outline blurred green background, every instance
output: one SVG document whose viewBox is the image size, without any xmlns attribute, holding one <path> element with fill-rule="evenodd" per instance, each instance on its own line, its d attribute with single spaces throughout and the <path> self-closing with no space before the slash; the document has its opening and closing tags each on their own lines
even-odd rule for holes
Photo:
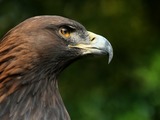
<svg viewBox="0 0 160 120">
<path fill-rule="evenodd" d="M 27 18 L 38 15 L 61 15 L 78 21 L 84 25 L 88 30 L 105 36 L 112 44 L 114 51 L 114 57 L 112 61 L 108 66 L 107 62 L 108 58 L 107 56 L 90 57 L 84 58 L 74 63 L 66 69 L 64 70 L 59 79 L 59 87 L 64 101 L 72 120 L 160 120 L 160 45 L 160 1 L 156 0 L 81 0 L 26 0 L 0 0 L 0 35 L 1 37 L 10 29 Z"/>
</svg>

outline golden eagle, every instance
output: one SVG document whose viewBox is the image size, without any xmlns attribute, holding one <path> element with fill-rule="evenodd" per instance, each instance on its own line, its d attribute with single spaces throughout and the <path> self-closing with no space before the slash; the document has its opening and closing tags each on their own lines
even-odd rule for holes
<svg viewBox="0 0 160 120">
<path fill-rule="evenodd" d="M 57 77 L 61 71 L 74 61 L 78 59 L 82 56 L 90 54 L 109 54 L 109 62 L 111 61 L 113 54 L 112 46 L 105 38 L 101 36 L 88 31 L 79 23 L 73 20 L 66 18 L 58 16 L 37 16 L 28 19 L 18 25 L 12 29 L 4 36 L 0 42 L 0 120 L 70 120 L 69 116 L 61 98 L 58 88 L 58 84 Z"/>
</svg>

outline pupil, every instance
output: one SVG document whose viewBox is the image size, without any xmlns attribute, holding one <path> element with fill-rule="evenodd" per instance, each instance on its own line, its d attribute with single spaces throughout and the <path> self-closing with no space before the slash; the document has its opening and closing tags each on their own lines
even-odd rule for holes
<svg viewBox="0 0 160 120">
<path fill-rule="evenodd" d="M 67 34 L 68 33 L 67 29 L 64 29 L 62 30 L 64 34 Z"/>
</svg>

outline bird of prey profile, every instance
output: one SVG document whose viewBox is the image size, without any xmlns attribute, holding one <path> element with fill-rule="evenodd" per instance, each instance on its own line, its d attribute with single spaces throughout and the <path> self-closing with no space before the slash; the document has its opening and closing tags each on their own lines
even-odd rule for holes
<svg viewBox="0 0 160 120">
<path fill-rule="evenodd" d="M 12 29 L 4 35 L 0 42 L 0 120 L 70 120 L 68 113 L 64 105 L 58 89 L 58 84 L 57 77 L 61 72 L 65 68 L 71 63 L 85 55 L 94 54 L 100 55 L 103 54 L 109 54 L 109 62 L 111 61 L 113 54 L 112 46 L 105 38 L 101 36 L 88 31 L 79 23 L 73 20 L 66 18 L 58 16 L 37 16 L 28 19 L 18 25 Z"/>
</svg>

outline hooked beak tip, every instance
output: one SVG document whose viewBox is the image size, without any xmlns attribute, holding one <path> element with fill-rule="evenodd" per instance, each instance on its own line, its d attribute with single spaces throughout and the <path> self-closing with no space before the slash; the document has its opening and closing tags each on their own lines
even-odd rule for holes
<svg viewBox="0 0 160 120">
<path fill-rule="evenodd" d="M 108 65 L 110 63 L 113 57 L 113 49 L 111 45 L 108 52 L 109 56 Z"/>
</svg>

